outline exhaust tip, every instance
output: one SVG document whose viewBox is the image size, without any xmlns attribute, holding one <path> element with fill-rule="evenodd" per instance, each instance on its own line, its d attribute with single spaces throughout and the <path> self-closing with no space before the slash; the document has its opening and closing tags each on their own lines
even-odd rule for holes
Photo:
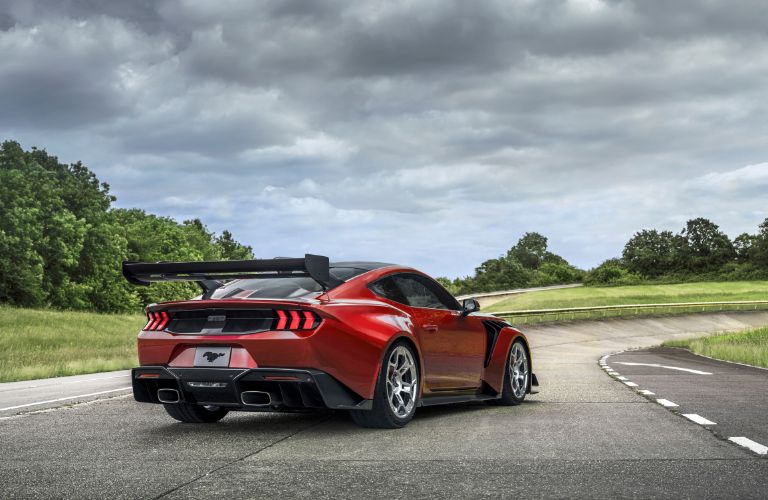
<svg viewBox="0 0 768 500">
<path fill-rule="evenodd" d="M 241 393 L 241 400 L 243 405 L 248 406 L 268 406 L 272 403 L 272 398 L 268 392 L 258 391 L 245 391 Z"/>
<path fill-rule="evenodd" d="M 157 391 L 157 397 L 160 402 L 166 404 L 175 404 L 180 402 L 180 396 L 178 390 L 169 388 L 164 388 Z"/>
</svg>

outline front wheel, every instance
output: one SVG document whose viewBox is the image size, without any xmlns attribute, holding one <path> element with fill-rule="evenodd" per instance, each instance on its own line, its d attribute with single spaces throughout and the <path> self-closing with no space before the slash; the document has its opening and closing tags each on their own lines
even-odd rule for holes
<svg viewBox="0 0 768 500">
<path fill-rule="evenodd" d="M 530 380 L 530 366 L 527 351 L 522 340 L 516 340 L 511 346 L 508 357 L 505 372 L 502 394 L 501 398 L 494 401 L 497 404 L 507 406 L 513 406 L 521 404 L 525 398 L 528 388 Z"/>
<path fill-rule="evenodd" d="M 173 404 L 165 404 L 163 405 L 167 413 L 176 420 L 187 423 L 213 423 L 217 422 L 227 415 L 228 410 L 217 406 L 203 406 L 180 402 Z"/>
<path fill-rule="evenodd" d="M 401 341 L 394 343 L 386 353 L 377 381 L 371 410 L 351 410 L 350 414 L 354 422 L 363 427 L 376 428 L 400 428 L 407 424 L 414 416 L 419 388 L 418 370 L 415 353 L 408 343 Z"/>
</svg>

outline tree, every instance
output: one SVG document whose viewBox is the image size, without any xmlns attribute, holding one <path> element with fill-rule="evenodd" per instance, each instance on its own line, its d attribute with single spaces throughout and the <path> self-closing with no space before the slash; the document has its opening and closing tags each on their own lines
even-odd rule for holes
<svg viewBox="0 0 768 500">
<path fill-rule="evenodd" d="M 734 239 L 733 244 L 737 262 L 742 263 L 747 263 L 754 260 L 754 254 L 759 245 L 760 237 L 756 235 L 751 235 L 747 233 L 742 233 Z"/>
<path fill-rule="evenodd" d="M 538 269 L 543 262 L 550 254 L 547 250 L 547 238 L 538 233 L 529 233 L 524 234 L 518 241 L 507 253 L 508 258 L 516 261 L 526 269 Z"/>
<path fill-rule="evenodd" d="M 681 256 L 688 270 L 698 273 L 716 271 L 735 257 L 734 247 L 727 235 L 720 231 L 717 225 L 705 218 L 698 218 L 687 221 L 685 228 L 680 233 L 683 239 L 683 243 L 680 250 Z"/>
<path fill-rule="evenodd" d="M 678 249 L 681 244 L 681 239 L 669 231 L 643 230 L 636 233 L 625 245 L 622 255 L 628 271 L 648 277 L 655 277 L 675 271 L 678 266 Z"/>
<path fill-rule="evenodd" d="M 588 285 L 606 285 L 610 284 L 619 285 L 633 284 L 640 281 L 640 277 L 628 271 L 621 259 L 614 258 L 605 261 L 597 267 L 587 272 L 584 278 L 584 283 Z"/>
<path fill-rule="evenodd" d="M 224 230 L 221 235 L 215 239 L 215 243 L 218 247 L 221 255 L 224 260 L 240 260 L 253 259 L 254 257 L 251 246 L 243 245 L 234 240 L 233 236 L 228 230 Z"/>
<path fill-rule="evenodd" d="M 751 246 L 749 246 L 748 255 L 749 262 L 753 264 L 764 271 L 768 272 L 768 217 L 758 226 L 758 233 L 750 239 Z"/>
<path fill-rule="evenodd" d="M 121 261 L 126 260 L 160 261 L 165 260 L 217 260 L 223 258 L 251 258 L 250 248 L 237 242 L 227 230 L 218 238 L 198 219 L 178 223 L 171 219 L 147 214 L 140 210 L 112 210 L 111 205 L 116 199 L 109 194 L 109 185 L 99 182 L 94 173 L 80 163 L 65 165 L 43 150 L 24 151 L 17 142 L 7 141 L 0 145 L 0 302 L 29 307 L 51 306 L 59 308 L 105 311 L 135 311 L 140 304 L 191 297 L 199 292 L 192 283 L 174 283 L 145 287 L 130 286 L 121 275 Z"/>
</svg>

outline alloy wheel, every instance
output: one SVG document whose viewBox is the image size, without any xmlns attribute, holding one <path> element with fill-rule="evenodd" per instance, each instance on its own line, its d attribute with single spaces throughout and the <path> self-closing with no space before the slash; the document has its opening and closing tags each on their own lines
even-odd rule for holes
<svg viewBox="0 0 768 500">
<path fill-rule="evenodd" d="M 418 377 L 416 365 L 411 351 L 407 348 L 403 346 L 397 346 L 392 352 L 389 358 L 386 375 L 386 387 L 387 397 L 390 408 L 397 417 L 402 418 L 406 417 L 412 413 L 414 409 L 418 387 Z"/>
<path fill-rule="evenodd" d="M 526 353 L 524 347 L 518 342 L 513 344 L 509 359 L 509 373 L 512 390 L 516 398 L 523 398 L 526 392 L 528 385 L 528 362 Z"/>
</svg>

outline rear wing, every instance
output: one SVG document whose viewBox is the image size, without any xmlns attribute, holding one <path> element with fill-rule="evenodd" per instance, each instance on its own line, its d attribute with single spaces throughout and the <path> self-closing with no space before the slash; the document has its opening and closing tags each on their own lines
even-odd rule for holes
<svg viewBox="0 0 768 500">
<path fill-rule="evenodd" d="M 222 284 L 222 280 L 254 278 L 310 277 L 327 290 L 331 285 L 329 257 L 307 254 L 302 258 L 283 258 L 256 260 L 193 262 L 168 262 L 146 263 L 123 261 L 122 266 L 122 273 L 131 284 L 147 286 L 153 282 L 170 281 L 196 281 L 202 288 L 207 296 Z"/>
</svg>

